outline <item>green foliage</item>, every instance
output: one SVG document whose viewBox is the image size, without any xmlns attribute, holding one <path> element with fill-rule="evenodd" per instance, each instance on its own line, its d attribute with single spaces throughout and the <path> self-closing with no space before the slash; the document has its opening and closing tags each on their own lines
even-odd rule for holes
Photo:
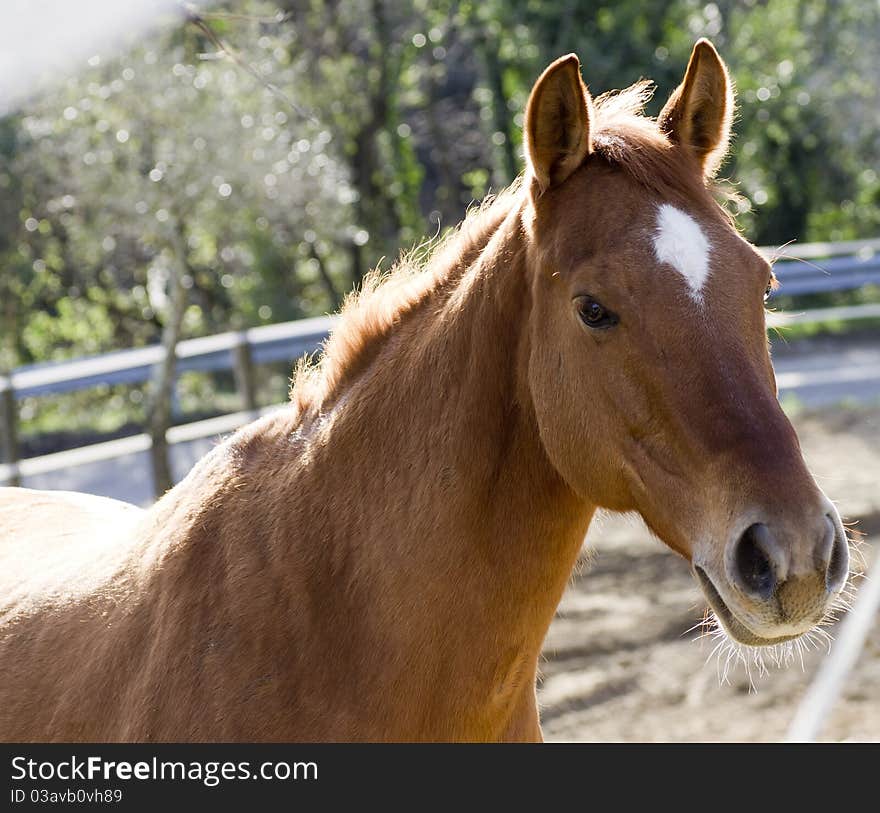
<svg viewBox="0 0 880 813">
<path fill-rule="evenodd" d="M 183 331 L 189 336 L 328 312 L 370 266 L 459 221 L 469 203 L 510 182 L 522 167 L 522 112 L 533 81 L 550 60 L 571 50 L 580 54 L 585 79 L 594 95 L 651 76 L 659 89 L 648 111 L 655 114 L 681 77 L 695 38 L 709 35 L 727 60 L 739 91 L 737 137 L 724 173 L 737 181 L 746 201 L 740 219 L 749 237 L 762 244 L 875 236 L 880 228 L 880 5 L 859 0 L 715 0 L 620 0 L 591 3 L 537 0 L 243 0 L 212 6 L 206 21 L 265 82 L 220 54 L 203 31 L 182 21 L 116 56 L 95 55 L 49 92 L 0 122 L 0 368 L 157 342 L 165 318 L 169 270 L 182 262 L 190 298 Z M 132 404 L 122 399 L 119 412 L 134 415 Z"/>
<path fill-rule="evenodd" d="M 76 297 L 64 296 L 58 300 L 53 311 L 38 311 L 25 324 L 21 342 L 35 359 L 58 360 L 85 353 L 94 354 L 113 346 L 114 327 L 109 310 L 102 301 L 94 301 L 84 296 Z"/>
</svg>

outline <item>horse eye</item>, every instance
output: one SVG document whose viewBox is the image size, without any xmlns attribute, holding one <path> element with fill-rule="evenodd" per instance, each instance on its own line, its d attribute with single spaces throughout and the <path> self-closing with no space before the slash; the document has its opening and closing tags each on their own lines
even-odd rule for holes
<svg viewBox="0 0 880 813">
<path fill-rule="evenodd" d="M 777 286 L 777 282 L 775 276 L 771 276 L 767 284 L 764 294 L 763 298 L 765 303 L 766 303 Z"/>
<path fill-rule="evenodd" d="M 608 310 L 600 303 L 591 297 L 587 296 L 580 296 L 575 300 L 579 316 L 582 322 L 587 326 L 594 329 L 610 327 L 617 324 L 619 320 L 617 316 Z"/>
</svg>

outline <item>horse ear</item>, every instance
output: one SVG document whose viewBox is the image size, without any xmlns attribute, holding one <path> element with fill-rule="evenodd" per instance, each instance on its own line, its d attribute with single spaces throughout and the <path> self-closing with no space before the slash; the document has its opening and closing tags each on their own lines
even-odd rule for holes
<svg viewBox="0 0 880 813">
<path fill-rule="evenodd" d="M 672 94 L 660 114 L 658 121 L 660 128 L 675 142 L 689 146 L 700 161 L 705 177 L 713 177 L 727 152 L 734 107 L 733 90 L 726 66 L 712 44 L 707 39 L 700 39 L 694 46 L 683 81 Z"/>
<path fill-rule="evenodd" d="M 525 113 L 525 137 L 527 162 L 542 194 L 550 187 L 561 183 L 575 171 L 591 151 L 590 120 L 592 113 L 592 100 L 580 76 L 580 64 L 576 55 L 570 54 L 554 61 L 540 76 L 530 94 Z"/>
</svg>

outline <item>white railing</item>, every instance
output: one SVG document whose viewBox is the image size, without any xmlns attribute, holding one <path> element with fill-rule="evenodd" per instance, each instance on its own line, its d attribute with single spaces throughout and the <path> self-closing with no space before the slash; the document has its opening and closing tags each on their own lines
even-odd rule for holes
<svg viewBox="0 0 880 813">
<path fill-rule="evenodd" d="M 23 398 L 68 392 L 104 384 L 130 384 L 148 381 L 154 367 L 162 361 L 164 350 L 160 345 L 108 353 L 100 356 L 18 368 L 0 379 L 0 484 L 18 481 L 23 472 L 45 472 L 76 465 L 75 461 L 96 461 L 113 458 L 127 450 L 150 448 L 146 434 L 28 459 L 19 459 L 17 437 L 17 402 Z M 319 350 L 338 317 L 324 316 L 181 341 L 177 347 L 177 374 L 189 371 L 233 370 L 243 411 L 170 429 L 167 437 L 171 443 L 185 430 L 188 437 L 208 437 L 234 429 L 257 412 L 253 384 L 253 366 L 278 361 L 292 363 L 299 356 Z M 783 283 L 783 292 L 803 293 L 845 289 L 880 281 L 880 238 L 871 240 L 791 245 L 779 250 L 767 247 L 759 249 L 769 258 L 779 258 L 774 270 Z M 880 303 L 769 314 L 767 326 L 772 328 L 798 324 L 880 318 Z M 874 375 L 873 371 L 860 371 L 859 375 Z M 828 257 L 819 265 L 811 260 Z"/>
</svg>

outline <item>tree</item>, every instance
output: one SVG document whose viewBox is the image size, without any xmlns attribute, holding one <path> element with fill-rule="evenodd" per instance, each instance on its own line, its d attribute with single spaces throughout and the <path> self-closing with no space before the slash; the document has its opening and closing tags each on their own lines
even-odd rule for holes
<svg viewBox="0 0 880 813">
<path fill-rule="evenodd" d="M 202 12 L 203 27 L 184 19 L 113 58 L 95 55 L 64 83 L 0 124 L 0 368 L 68 357 L 186 337 L 328 312 L 376 265 L 393 263 L 399 251 L 458 222 L 471 202 L 510 182 L 522 167 L 522 110 L 534 79 L 551 59 L 573 49 L 579 53 L 593 94 L 651 76 L 659 84 L 653 114 L 679 80 L 695 38 L 711 36 L 727 59 L 739 89 L 740 110 L 732 156 L 721 172 L 736 178 L 752 209 L 739 214 L 748 236 L 760 243 L 875 236 L 880 225 L 880 103 L 880 7 L 852 0 L 822 0 L 597 2 L 517 0 L 242 0 L 212 6 Z M 159 427 L 162 409 L 137 391 L 113 393 L 116 410 L 88 408 L 108 395 L 80 393 L 56 410 L 56 423 L 135 421 Z M 49 407 L 26 404 L 22 427 L 37 427 Z M 177 300 L 182 314 L 165 306 Z"/>
</svg>

